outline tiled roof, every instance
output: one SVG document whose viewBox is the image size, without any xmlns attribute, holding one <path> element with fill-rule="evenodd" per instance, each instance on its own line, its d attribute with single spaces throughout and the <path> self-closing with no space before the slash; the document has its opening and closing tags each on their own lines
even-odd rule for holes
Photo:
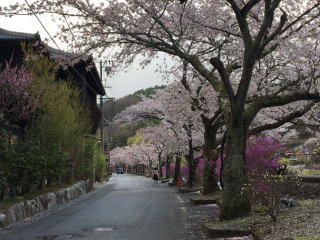
<svg viewBox="0 0 320 240">
<path fill-rule="evenodd" d="M 0 40 L 36 40 L 40 38 L 39 34 L 31 34 L 19 32 L 16 32 L 5 30 L 1 28 L 0 29 Z"/>
</svg>

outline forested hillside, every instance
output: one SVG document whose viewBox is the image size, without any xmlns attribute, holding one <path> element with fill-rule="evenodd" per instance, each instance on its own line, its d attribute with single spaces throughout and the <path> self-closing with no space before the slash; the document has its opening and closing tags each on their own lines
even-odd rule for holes
<svg viewBox="0 0 320 240">
<path fill-rule="evenodd" d="M 137 103 L 141 101 L 141 98 L 139 97 L 141 94 L 147 97 L 149 97 L 156 92 L 154 91 L 158 89 L 163 89 L 166 87 L 163 85 L 161 86 L 157 86 L 150 88 L 139 90 L 129 95 L 119 99 L 115 99 L 114 104 L 110 103 L 104 103 L 103 110 L 104 118 L 109 120 L 118 113 L 119 113 L 128 107 Z M 127 139 L 135 135 L 135 131 L 145 126 L 145 122 L 141 122 L 134 124 L 130 125 L 120 126 L 115 125 L 112 127 L 111 138 L 111 150 L 115 147 L 121 146 L 126 146 L 127 142 Z"/>
<path fill-rule="evenodd" d="M 115 99 L 113 106 L 113 111 L 112 108 L 112 104 L 110 103 L 105 103 L 103 107 L 103 112 L 105 120 L 106 119 L 111 119 L 112 114 L 114 115 L 113 116 L 122 111 L 126 108 L 137 103 L 141 101 L 140 95 L 142 94 L 147 97 L 149 97 L 153 94 L 155 90 L 159 89 L 163 89 L 166 87 L 163 85 L 161 86 L 157 86 L 145 89 L 139 90 L 135 92 L 134 93 L 118 99 Z"/>
</svg>

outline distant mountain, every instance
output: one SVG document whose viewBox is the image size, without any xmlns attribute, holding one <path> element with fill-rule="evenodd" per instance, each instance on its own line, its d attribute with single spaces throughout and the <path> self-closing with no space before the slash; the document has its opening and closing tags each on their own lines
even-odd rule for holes
<svg viewBox="0 0 320 240">
<path fill-rule="evenodd" d="M 142 89 L 143 90 L 139 90 L 134 93 L 130 95 L 127 96 L 138 96 L 142 94 L 146 97 L 149 98 L 155 93 L 155 90 L 161 89 L 165 89 L 166 86 L 165 85 L 161 85 L 161 86 L 156 85 L 155 87 L 148 88 L 144 90 Z"/>
<path fill-rule="evenodd" d="M 134 93 L 121 98 L 117 99 L 114 100 L 113 109 L 111 103 L 104 103 L 103 108 L 103 112 L 105 120 L 106 119 L 110 119 L 118 113 L 119 113 L 129 106 L 136 104 L 141 101 L 140 95 L 142 94 L 146 97 L 148 98 L 153 94 L 155 93 L 155 90 L 159 89 L 163 89 L 167 86 L 161 85 L 163 86 L 157 86 L 145 89 L 139 90 L 135 92 Z"/>
<path fill-rule="evenodd" d="M 160 89 L 164 89 L 166 86 L 155 86 L 155 87 L 144 89 L 146 90 L 139 90 L 134 93 L 119 99 L 115 99 L 114 104 L 108 103 L 104 103 L 103 108 L 103 114 L 105 119 L 112 119 L 112 117 L 124 110 L 124 109 L 141 101 L 140 95 L 142 94 L 148 98 L 155 93 L 155 90 Z M 120 126 L 118 125 L 113 125 L 112 130 L 110 144 L 110 148 L 112 149 L 116 147 L 122 147 L 127 145 L 127 139 L 135 135 L 135 131 L 146 126 L 146 122 L 142 121 L 134 124 Z"/>
</svg>

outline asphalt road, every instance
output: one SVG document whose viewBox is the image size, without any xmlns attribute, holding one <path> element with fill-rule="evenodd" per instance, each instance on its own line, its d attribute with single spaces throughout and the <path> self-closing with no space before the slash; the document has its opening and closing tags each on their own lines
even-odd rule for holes
<svg viewBox="0 0 320 240">
<path fill-rule="evenodd" d="M 115 174 L 108 183 L 87 195 L 59 206 L 53 210 L 47 211 L 4 229 L 0 230 L 0 240 L 17 240 L 46 239 L 50 240 L 67 239 L 110 239 L 114 240 L 118 239 L 123 240 L 127 239 L 152 240 L 179 240 L 190 239 L 190 229 L 187 224 L 188 220 L 187 211 L 185 207 L 186 200 L 181 198 L 181 194 L 177 193 L 177 187 L 169 187 L 165 184 L 160 183 L 156 184 L 149 178 L 127 174 L 123 174 L 119 175 Z"/>
</svg>

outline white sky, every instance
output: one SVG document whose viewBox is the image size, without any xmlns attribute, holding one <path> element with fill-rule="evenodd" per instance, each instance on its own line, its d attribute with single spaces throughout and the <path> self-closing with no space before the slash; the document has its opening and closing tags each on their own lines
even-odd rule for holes
<svg viewBox="0 0 320 240">
<path fill-rule="evenodd" d="M 144 69 L 140 69 L 139 64 L 135 63 L 130 67 L 128 68 L 126 73 L 122 72 L 116 73 L 114 76 L 103 79 L 106 83 L 105 85 L 112 88 L 106 88 L 106 92 L 108 97 L 120 98 L 133 93 L 138 90 L 143 89 L 157 85 L 164 85 L 168 83 L 162 80 L 160 73 L 154 73 L 156 62 L 154 62 Z M 49 38 L 48 34 L 46 32 L 38 21 L 35 16 L 15 16 L 11 18 L 0 16 L 0 27 L 6 30 L 13 31 L 29 33 L 33 34 L 39 31 L 42 40 Z M 38 16 L 47 29 L 52 36 L 58 31 L 58 29 L 55 24 L 51 21 L 50 17 Z M 0 6 L 2 6 L 15 3 L 17 0 L 0 0 Z M 66 49 L 61 42 L 57 41 L 58 46 L 62 49 Z M 57 47 L 52 41 L 47 44 L 52 47 L 57 48 Z M 95 62 L 98 63 L 101 59 L 95 59 Z M 24 2 L 23 0 L 19 0 L 19 2 Z M 159 64 L 161 60 L 157 59 Z M 98 70 L 99 70 L 98 64 L 97 66 Z M 107 59 L 110 60 L 115 60 L 111 59 Z"/>
</svg>

